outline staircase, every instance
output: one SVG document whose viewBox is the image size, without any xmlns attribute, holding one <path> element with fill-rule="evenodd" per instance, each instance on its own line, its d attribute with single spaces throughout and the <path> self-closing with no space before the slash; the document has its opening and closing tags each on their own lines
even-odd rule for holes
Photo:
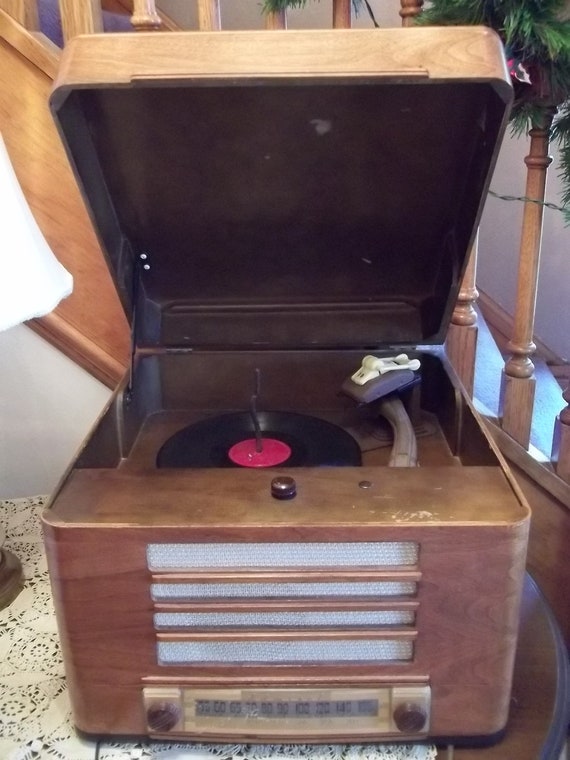
<svg viewBox="0 0 570 760">
<path fill-rule="evenodd" d="M 496 380 L 501 376 L 508 353 L 505 340 L 497 332 L 493 325 L 483 315 L 484 308 L 478 308 L 478 334 L 473 397 L 478 409 L 488 420 L 498 422 L 500 415 L 500 385 Z M 550 460 L 556 418 L 565 407 L 562 391 L 565 386 L 561 386 L 553 373 L 552 368 L 544 358 L 534 357 L 535 373 L 537 384 L 534 411 L 531 424 L 529 450 L 533 451 L 535 460 L 545 462 Z M 569 379 L 564 373 L 570 369 L 560 361 L 556 366 L 560 380 Z"/>
<path fill-rule="evenodd" d="M 157 10 L 152 0 L 109 0 L 101 6 L 91 0 L 0 0 L 0 127 L 26 195 L 53 250 L 75 277 L 75 292 L 52 315 L 33 322 L 32 328 L 112 388 L 126 370 L 129 350 L 128 327 L 88 217 L 65 158 L 48 109 L 49 93 L 59 59 L 60 47 L 75 34 L 122 30 L 176 29 L 176 23 Z M 552 357 L 536 360 L 532 345 L 532 301 L 533 282 L 529 274 L 538 260 L 540 236 L 527 235 L 520 254 L 524 275 L 519 294 L 520 309 L 511 324 L 492 325 L 496 313 L 483 296 L 477 308 L 476 271 L 476 249 L 464 283 L 446 346 L 466 389 L 471 392 L 497 443 L 512 466 L 535 511 L 528 563 L 549 599 L 570 641 L 569 567 L 565 555 L 570 542 L 570 396 L 568 367 L 557 365 L 558 382 L 551 371 Z M 547 169 L 548 138 L 542 133 L 531 136 L 533 190 L 528 194 L 535 198 Z M 197 0 L 198 22 L 201 29 L 217 29 L 220 25 L 220 0 Z M 334 26 L 351 25 L 350 0 L 333 0 Z M 401 0 L 400 13 L 405 26 L 421 11 L 422 1 Z M 539 204 L 527 204 L 529 213 L 523 224 L 540 230 Z M 280 29 L 288 24 L 285 12 L 268 16 L 266 26 Z M 558 441 L 552 458 L 553 438 Z"/>
</svg>

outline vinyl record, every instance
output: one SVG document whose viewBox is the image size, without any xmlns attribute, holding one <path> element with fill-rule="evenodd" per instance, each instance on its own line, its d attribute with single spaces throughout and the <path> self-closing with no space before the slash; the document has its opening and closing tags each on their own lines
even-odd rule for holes
<svg viewBox="0 0 570 760">
<path fill-rule="evenodd" d="M 319 418 L 295 413 L 277 412 L 258 412 L 257 417 L 263 438 L 273 439 L 281 442 L 291 449 L 291 454 L 287 460 L 281 463 L 279 467 L 320 466 L 359 466 L 361 462 L 361 452 L 356 440 L 342 428 Z M 174 434 L 160 449 L 157 456 L 157 468 L 168 468 L 236 467 L 229 457 L 229 450 L 242 441 L 256 437 L 252 416 L 246 412 L 237 412 L 206 419 L 189 426 Z"/>
</svg>

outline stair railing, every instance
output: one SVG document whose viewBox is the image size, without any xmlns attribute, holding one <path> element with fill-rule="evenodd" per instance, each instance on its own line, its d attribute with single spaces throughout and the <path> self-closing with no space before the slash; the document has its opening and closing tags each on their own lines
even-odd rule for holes
<svg viewBox="0 0 570 760">
<path fill-rule="evenodd" d="M 476 287 L 476 276 L 478 249 L 478 234 L 473 245 L 456 304 L 452 317 L 445 344 L 447 354 L 470 397 L 473 397 L 475 373 L 475 366 L 478 332 L 476 305 L 479 294 Z"/>
<path fill-rule="evenodd" d="M 64 39 L 66 42 L 76 35 L 99 33 L 103 31 L 103 14 L 100 0 L 59 0 L 59 4 L 63 34 Z M 150 31 L 159 30 L 162 26 L 162 21 L 156 7 L 154 0 L 132 0 L 133 11 L 131 15 L 131 23 L 135 31 Z"/>
<path fill-rule="evenodd" d="M 89 34 L 102 31 L 102 19 L 101 4 L 96 0 L 59 0 L 65 41 L 78 34 Z M 161 19 L 154 0 L 133 0 L 133 10 L 131 22 L 135 30 L 140 31 L 156 30 L 161 28 Z M 197 0 L 199 29 L 212 31 L 221 29 L 220 0 Z M 351 0 L 332 0 L 332 28 L 347 28 L 351 26 Z M 401 0 L 400 14 L 403 26 L 410 26 L 422 8 L 424 0 Z M 269 29 L 287 29 L 287 15 L 285 11 L 266 14 L 265 26 Z M 31 4 L 36 5 L 35 0 L 0 0 L 0 3 L 16 6 Z"/>
<path fill-rule="evenodd" d="M 547 174 L 553 158 L 549 155 L 549 137 L 556 108 L 545 109 L 541 121 L 534 123 L 529 132 L 530 144 L 529 154 L 524 158 L 527 169 L 525 198 L 530 199 L 525 202 L 522 222 L 516 302 L 512 337 L 508 344 L 511 355 L 506 362 L 502 376 L 500 406 L 499 412 L 502 429 L 524 449 L 529 448 L 536 387 L 535 368 L 531 358 L 537 349 L 533 341 L 536 300 L 540 265 L 544 206 Z M 558 415 L 555 426 L 551 457 L 557 477 L 570 485 L 570 385 L 561 396 L 568 405 Z"/>
</svg>

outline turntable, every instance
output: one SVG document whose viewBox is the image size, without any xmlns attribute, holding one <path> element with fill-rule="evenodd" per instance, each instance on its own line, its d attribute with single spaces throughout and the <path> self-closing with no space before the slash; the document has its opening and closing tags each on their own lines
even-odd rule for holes
<svg viewBox="0 0 570 760">
<path fill-rule="evenodd" d="M 133 366 L 82 447 L 44 514 L 45 541 L 69 688 L 77 727 L 93 735 L 139 735 L 218 741 L 331 742 L 442 738 L 486 742 L 500 737 L 507 719 L 530 513 L 508 471 L 441 350 L 512 95 L 499 40 L 488 30 L 450 28 L 373 31 L 196 33 L 77 38 L 66 48 L 52 100 L 54 113 L 133 329 Z"/>
</svg>

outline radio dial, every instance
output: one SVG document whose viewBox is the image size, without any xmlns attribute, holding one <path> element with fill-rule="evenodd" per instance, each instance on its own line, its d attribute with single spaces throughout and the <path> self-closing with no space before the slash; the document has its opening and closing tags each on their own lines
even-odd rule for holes
<svg viewBox="0 0 570 760">
<path fill-rule="evenodd" d="M 167 732 L 173 729 L 177 724 L 181 717 L 181 711 L 180 706 L 172 702 L 164 701 L 151 704 L 147 710 L 147 723 L 149 728 L 153 731 L 159 733 Z"/>
<path fill-rule="evenodd" d="M 403 733 L 418 733 L 422 731 L 427 721 L 427 714 L 424 707 L 413 702 L 403 702 L 395 708 L 393 715 L 393 720 L 399 731 Z"/>
</svg>

